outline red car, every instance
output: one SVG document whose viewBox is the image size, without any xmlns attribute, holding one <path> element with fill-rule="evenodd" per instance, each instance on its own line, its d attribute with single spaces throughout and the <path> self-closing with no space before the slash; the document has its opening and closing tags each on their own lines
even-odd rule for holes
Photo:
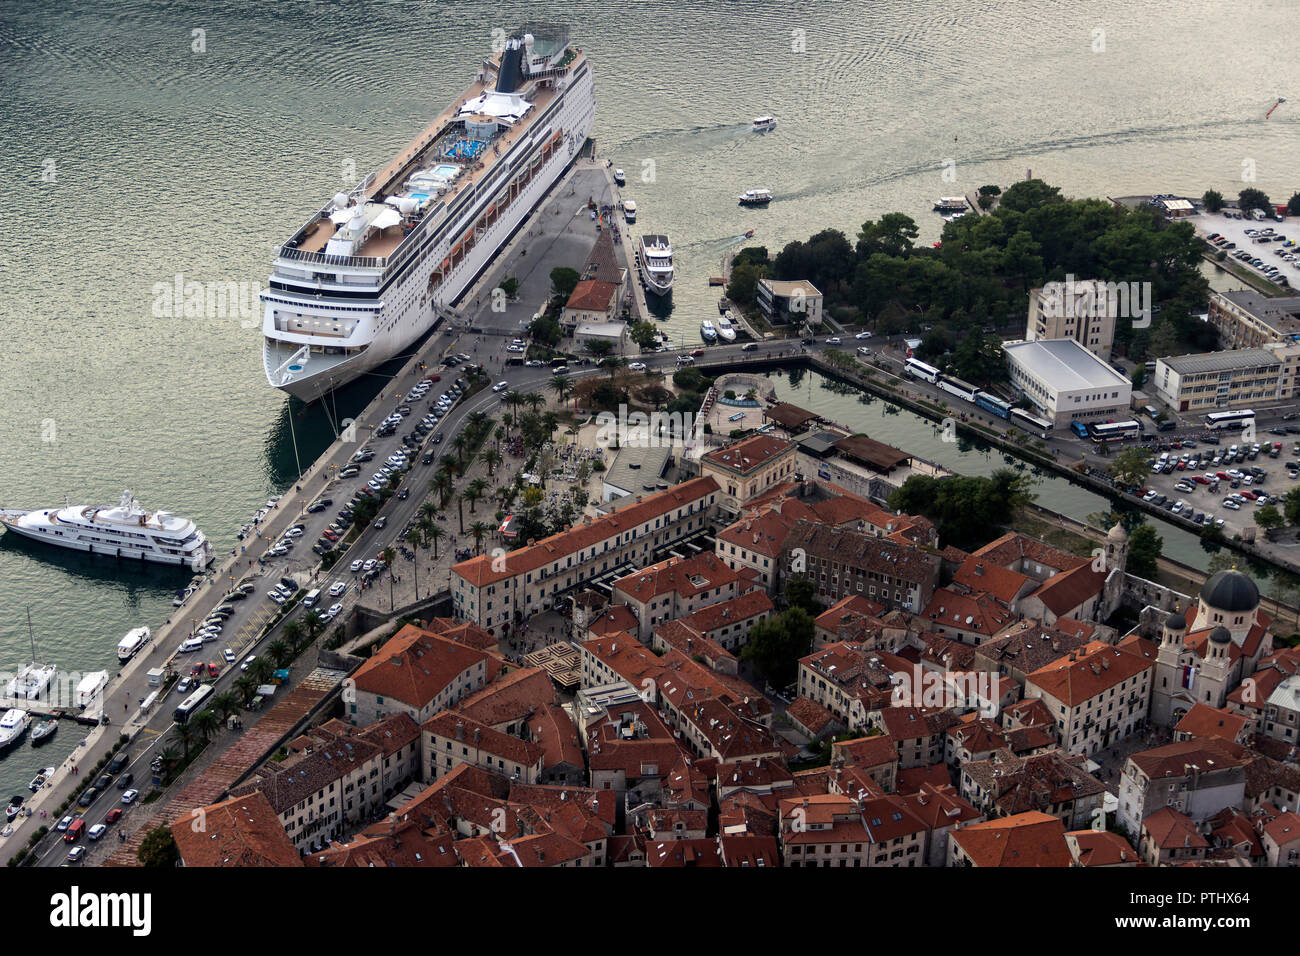
<svg viewBox="0 0 1300 956">
<path fill-rule="evenodd" d="M 1222 471 L 1216 472 L 1216 477 L 1222 480 L 1230 480 L 1230 476 L 1226 472 Z"/>
<path fill-rule="evenodd" d="M 203 671 L 203 665 L 201 662 L 192 666 L 190 674 L 193 676 L 201 676 Z"/>
<path fill-rule="evenodd" d="M 1179 460 L 1175 466 L 1175 469 L 1181 471 L 1186 469 L 1187 462 L 1183 460 Z"/>
<path fill-rule="evenodd" d="M 1253 501 L 1259 497 L 1259 493 L 1252 490 L 1246 490 L 1241 492 L 1242 496 L 1248 499 Z"/>
<path fill-rule="evenodd" d="M 1211 479 L 1204 475 L 1198 475 L 1194 476 L 1194 482 L 1201 484 L 1210 484 Z"/>
<path fill-rule="evenodd" d="M 115 807 L 108 812 L 104 820 L 105 825 L 110 825 L 116 822 L 122 815 L 123 810 L 119 807 Z"/>
<path fill-rule="evenodd" d="M 435 383 L 441 381 L 441 376 L 438 374 L 432 374 L 426 377 L 428 382 Z"/>
<path fill-rule="evenodd" d="M 691 355 L 695 357 L 700 357 L 704 355 L 705 351 L 702 347 L 693 351 Z"/>
<path fill-rule="evenodd" d="M 215 678 L 219 675 L 220 669 L 218 665 L 214 662 L 209 662 L 207 666 L 209 676 Z"/>
<path fill-rule="evenodd" d="M 339 541 L 339 535 L 335 532 L 330 530 L 326 530 L 321 536 L 333 542 Z"/>
</svg>

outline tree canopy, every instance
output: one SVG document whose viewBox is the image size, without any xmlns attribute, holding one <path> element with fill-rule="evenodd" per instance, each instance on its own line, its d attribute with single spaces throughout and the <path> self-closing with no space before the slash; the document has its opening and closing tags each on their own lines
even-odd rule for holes
<svg viewBox="0 0 1300 956">
<path fill-rule="evenodd" d="M 1000 527 L 1008 523 L 1019 508 L 1033 500 L 1030 477 L 1010 469 L 998 469 L 990 477 L 968 476 L 937 477 L 926 475 L 913 475 L 888 498 L 888 505 L 891 510 L 923 515 L 936 523 L 942 543 L 969 550 L 981 546 L 1000 534 Z"/>
</svg>

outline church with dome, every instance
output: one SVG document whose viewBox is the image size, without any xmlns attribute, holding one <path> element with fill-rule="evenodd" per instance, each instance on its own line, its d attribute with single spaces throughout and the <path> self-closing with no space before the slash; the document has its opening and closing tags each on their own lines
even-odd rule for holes
<svg viewBox="0 0 1300 956">
<path fill-rule="evenodd" d="M 1158 726 L 1174 726 L 1197 702 L 1216 708 L 1223 707 L 1229 694 L 1255 671 L 1261 659 L 1272 652 L 1271 618 L 1261 610 L 1259 589 L 1249 576 L 1235 569 L 1217 571 L 1206 580 L 1194 605 L 1168 613 L 1162 625 L 1151 701 L 1151 722 Z"/>
</svg>

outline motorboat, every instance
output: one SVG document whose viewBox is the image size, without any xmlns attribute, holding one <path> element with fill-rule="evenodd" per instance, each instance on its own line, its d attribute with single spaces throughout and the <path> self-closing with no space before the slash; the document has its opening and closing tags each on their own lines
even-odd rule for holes
<svg viewBox="0 0 1300 956">
<path fill-rule="evenodd" d="M 732 320 L 734 315 L 729 309 L 724 315 L 720 317 L 717 323 L 717 336 L 721 339 L 727 341 L 734 341 L 736 337 L 736 330 Z"/>
<path fill-rule="evenodd" d="M 52 766 L 41 769 L 29 784 L 28 789 L 34 793 L 39 791 L 52 777 L 56 771 L 55 767 Z"/>
<path fill-rule="evenodd" d="M 934 202 L 933 209 L 937 212 L 960 212 L 964 213 L 970 210 L 969 204 L 964 196 L 959 196 L 941 197 Z"/>
<path fill-rule="evenodd" d="M 775 128 L 777 121 L 775 117 L 770 115 L 764 115 L 753 119 L 752 127 L 755 132 L 765 132 Z"/>
<path fill-rule="evenodd" d="M 717 341 L 718 337 L 718 333 L 712 321 L 706 319 L 701 324 L 700 330 L 702 338 L 706 343 L 713 343 Z"/>
<path fill-rule="evenodd" d="M 773 196 L 770 190 L 761 188 L 759 189 L 749 189 L 739 196 L 739 204 L 743 206 L 767 206 L 772 200 Z"/>
<path fill-rule="evenodd" d="M 626 185 L 626 178 L 624 170 L 620 168 L 615 168 L 613 172 L 613 178 L 616 185 L 621 187 Z"/>
<path fill-rule="evenodd" d="M 10 708 L 0 719 L 0 753 L 5 752 L 19 741 L 27 731 L 32 719 L 28 711 L 18 708 Z"/>
<path fill-rule="evenodd" d="M 637 215 L 637 203 L 633 200 L 623 200 L 622 207 L 625 221 L 629 223 L 635 223 Z"/>
<path fill-rule="evenodd" d="M 57 732 L 58 728 L 58 721 L 55 717 L 36 724 L 31 731 L 31 743 L 33 747 L 39 747 L 53 738 Z"/>
<path fill-rule="evenodd" d="M 24 800 L 23 795 L 13 795 L 11 800 L 5 811 L 7 821 L 11 822 L 22 812 Z"/>
</svg>

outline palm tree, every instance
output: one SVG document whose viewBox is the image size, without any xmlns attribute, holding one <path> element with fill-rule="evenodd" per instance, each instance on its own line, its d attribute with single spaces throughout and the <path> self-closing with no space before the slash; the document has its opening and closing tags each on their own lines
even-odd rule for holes
<svg viewBox="0 0 1300 956">
<path fill-rule="evenodd" d="M 302 620 L 308 636 L 308 640 L 314 640 L 317 635 L 324 629 L 325 623 L 316 609 L 311 609 L 304 616 Z"/>
<path fill-rule="evenodd" d="M 459 533 L 463 536 L 465 532 L 463 520 L 463 504 L 467 492 L 463 492 L 457 496 L 459 527 Z"/>
<path fill-rule="evenodd" d="M 383 548 L 382 555 L 386 567 L 390 585 L 390 612 L 395 606 L 393 591 L 394 575 L 393 565 L 396 555 L 395 550 L 391 546 Z"/>
<path fill-rule="evenodd" d="M 477 521 L 471 527 L 470 531 L 475 540 L 476 553 L 480 552 L 483 539 L 487 533 L 491 530 L 489 525 L 481 521 Z"/>
<path fill-rule="evenodd" d="M 191 747 L 197 738 L 197 733 L 195 727 L 190 723 L 177 724 L 177 733 L 183 746 L 184 754 L 184 762 L 188 764 L 190 757 L 190 753 Z"/>
<path fill-rule="evenodd" d="M 532 412 L 537 413 L 546 403 L 545 398 L 540 394 L 536 392 L 529 392 L 521 397 L 520 401 L 528 406 Z"/>
<path fill-rule="evenodd" d="M 498 425 L 495 431 L 495 440 L 498 445 L 504 440 L 506 433 L 506 429 L 504 425 Z"/>
<path fill-rule="evenodd" d="M 623 366 L 627 364 L 627 359 L 620 356 L 612 356 L 601 361 L 600 365 L 608 370 L 611 381 L 615 378 L 616 374 Z"/>
<path fill-rule="evenodd" d="M 457 461 L 463 466 L 464 462 L 465 451 L 470 442 L 470 437 L 468 431 L 462 430 L 452 439 L 452 445 L 456 454 Z"/>
<path fill-rule="evenodd" d="M 433 545 L 433 553 L 435 562 L 438 557 L 438 541 L 445 536 L 445 532 L 442 526 L 432 523 L 427 532 L 429 538 Z"/>
<path fill-rule="evenodd" d="M 562 374 L 558 374 L 553 376 L 550 382 L 550 388 L 555 393 L 561 406 L 574 389 L 572 381 L 566 376 Z"/>
<path fill-rule="evenodd" d="M 580 431 L 579 425 L 575 422 L 571 422 L 566 430 L 569 435 L 573 437 L 573 442 L 576 443 L 576 439 Z"/>
<path fill-rule="evenodd" d="M 467 491 L 474 493 L 474 497 L 471 501 L 471 514 L 474 514 L 474 502 L 483 498 L 488 486 L 486 481 L 481 478 L 477 478 L 470 482 Z"/>
<path fill-rule="evenodd" d="M 238 711 L 240 707 L 239 695 L 233 691 L 228 690 L 215 696 L 212 700 L 212 706 L 221 716 L 223 720 Z"/>
<path fill-rule="evenodd" d="M 192 722 L 196 731 L 206 743 L 221 727 L 221 720 L 212 710 L 206 709 L 195 715 Z"/>
<path fill-rule="evenodd" d="M 418 550 L 424 540 L 421 531 L 418 527 L 413 527 L 407 534 L 405 539 L 407 544 L 412 550 L 414 557 L 412 562 L 414 578 L 415 594 L 417 601 L 419 597 L 418 576 L 418 569 L 419 557 Z"/>
<path fill-rule="evenodd" d="M 422 518 L 432 521 L 438 509 L 434 506 L 432 502 L 426 501 L 419 508 Z"/>
<path fill-rule="evenodd" d="M 440 502 L 438 507 L 435 511 L 444 509 L 454 487 L 454 483 L 452 477 L 445 471 L 440 471 L 430 483 L 430 489 L 439 495 Z"/>
<path fill-rule="evenodd" d="M 239 696 L 243 705 L 247 705 L 255 695 L 258 683 L 251 674 L 246 673 L 238 678 L 234 683 L 235 691 Z"/>
<path fill-rule="evenodd" d="M 281 635 L 283 639 L 289 646 L 298 647 L 303 638 L 305 630 L 305 624 L 301 621 L 294 619 L 285 623 L 282 629 Z"/>
<path fill-rule="evenodd" d="M 271 661 L 264 657 L 259 655 L 252 663 L 249 668 L 248 674 L 253 679 L 255 686 L 265 683 L 272 675 L 275 668 Z"/>
<path fill-rule="evenodd" d="M 291 658 L 292 652 L 290 644 L 283 639 L 276 639 L 269 644 L 266 651 L 278 667 L 283 667 L 286 662 Z"/>
<path fill-rule="evenodd" d="M 502 461 L 502 454 L 495 448 L 488 448 L 479 453 L 479 459 L 488 469 L 489 477 L 493 476 L 496 468 Z"/>
</svg>

